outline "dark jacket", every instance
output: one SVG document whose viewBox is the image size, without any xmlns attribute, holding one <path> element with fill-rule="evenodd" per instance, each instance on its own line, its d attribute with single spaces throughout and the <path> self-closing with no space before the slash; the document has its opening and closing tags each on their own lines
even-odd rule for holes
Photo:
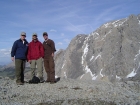
<svg viewBox="0 0 140 105">
<path fill-rule="evenodd" d="M 43 59 L 44 55 L 44 51 L 43 46 L 41 42 L 37 40 L 36 42 L 33 41 L 29 43 L 28 51 L 28 55 L 27 56 L 28 60 L 34 60 L 38 59 L 42 57 Z"/>
<path fill-rule="evenodd" d="M 11 53 L 11 57 L 14 57 L 15 55 L 15 59 L 23 59 L 24 60 L 25 59 L 26 61 L 27 57 L 28 43 L 26 39 L 24 41 L 25 41 L 23 45 L 23 41 L 21 39 L 17 40 L 16 40 L 13 45 L 12 48 Z"/>
<path fill-rule="evenodd" d="M 53 40 L 49 39 L 48 40 L 43 42 L 44 52 L 45 50 L 44 59 L 49 59 L 50 55 L 51 57 L 53 52 L 54 53 L 56 51 L 55 46 L 55 44 Z"/>
</svg>

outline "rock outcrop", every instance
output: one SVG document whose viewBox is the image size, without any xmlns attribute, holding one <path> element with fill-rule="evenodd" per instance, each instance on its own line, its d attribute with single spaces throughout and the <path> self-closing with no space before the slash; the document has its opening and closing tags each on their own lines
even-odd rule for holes
<svg viewBox="0 0 140 105">
<path fill-rule="evenodd" d="M 109 22 L 105 24 L 104 24 L 96 30 L 88 35 L 78 35 L 74 38 L 72 40 L 69 45 L 65 51 L 61 51 L 61 55 L 59 55 L 59 58 L 55 60 L 56 62 L 56 72 L 60 72 L 57 75 L 64 78 L 80 79 L 89 80 L 97 80 L 114 81 L 127 79 L 133 77 L 137 75 L 137 77 L 140 76 L 139 72 L 140 68 L 140 15 L 136 16 L 132 15 L 128 17 L 127 18 L 115 21 Z M 138 80 L 140 79 L 136 79 L 134 80 Z"/>
</svg>

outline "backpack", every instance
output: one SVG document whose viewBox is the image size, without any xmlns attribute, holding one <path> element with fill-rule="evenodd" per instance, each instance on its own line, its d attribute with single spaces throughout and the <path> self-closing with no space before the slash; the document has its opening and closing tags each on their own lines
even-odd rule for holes
<svg viewBox="0 0 140 105">
<path fill-rule="evenodd" d="M 38 77 L 34 76 L 30 81 L 29 79 L 29 84 L 36 84 L 40 83 L 40 79 Z"/>
</svg>

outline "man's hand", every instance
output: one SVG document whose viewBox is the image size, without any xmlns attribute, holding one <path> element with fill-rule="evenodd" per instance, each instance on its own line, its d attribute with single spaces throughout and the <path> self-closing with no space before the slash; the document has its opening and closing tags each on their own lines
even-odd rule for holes
<svg viewBox="0 0 140 105">
<path fill-rule="evenodd" d="M 31 60 L 27 61 L 31 64 Z"/>
<path fill-rule="evenodd" d="M 52 57 L 54 57 L 54 53 L 52 53 Z"/>
<path fill-rule="evenodd" d="M 14 61 L 14 57 L 11 57 L 11 60 Z"/>
</svg>

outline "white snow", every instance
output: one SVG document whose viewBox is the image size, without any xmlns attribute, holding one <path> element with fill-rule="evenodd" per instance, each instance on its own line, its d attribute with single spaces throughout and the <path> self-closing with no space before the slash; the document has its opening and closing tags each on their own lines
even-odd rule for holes
<svg viewBox="0 0 140 105">
<path fill-rule="evenodd" d="M 114 27 L 120 26 L 124 24 L 125 21 L 126 23 L 127 19 L 127 17 L 124 21 L 118 20 L 112 23 Z"/>
<path fill-rule="evenodd" d="M 63 68 L 65 64 L 63 64 L 62 68 Z"/>
<path fill-rule="evenodd" d="M 101 41 L 106 39 L 104 38 L 102 38 Z"/>
<path fill-rule="evenodd" d="M 62 67 L 62 69 L 65 65 L 66 60 L 65 60 Z"/>
<path fill-rule="evenodd" d="M 100 74 L 103 78 L 103 74 L 101 73 L 103 69 L 100 70 Z"/>
<path fill-rule="evenodd" d="M 95 32 L 94 34 L 95 34 L 94 38 L 95 36 L 95 40 L 99 38 L 99 33 Z"/>
<path fill-rule="evenodd" d="M 82 79 L 85 74 L 84 74 L 79 78 Z"/>
<path fill-rule="evenodd" d="M 113 31 L 111 29 L 109 32 L 105 34 L 105 37 Z"/>
<path fill-rule="evenodd" d="M 118 25 L 118 22 L 121 20 L 118 20 L 112 23 L 114 26 L 115 27 L 119 26 Z"/>
<path fill-rule="evenodd" d="M 137 18 L 139 22 L 138 24 L 140 24 L 140 20 Z"/>
<path fill-rule="evenodd" d="M 110 24 L 111 23 L 108 23 L 104 24 L 105 28 L 107 28 Z"/>
<path fill-rule="evenodd" d="M 136 57 L 140 54 L 139 52 L 137 55 L 134 56 Z"/>
<path fill-rule="evenodd" d="M 99 33 L 95 32 L 94 32 L 89 36 L 91 36 L 92 34 L 93 38 L 97 39 L 99 35 Z"/>
<path fill-rule="evenodd" d="M 85 70 L 87 74 L 88 72 L 92 73 L 86 64 Z"/>
<path fill-rule="evenodd" d="M 92 78 L 92 80 L 96 80 L 97 76 L 96 77 L 94 73 L 93 75 L 90 69 L 91 68 L 88 68 L 87 64 L 85 68 L 84 71 L 85 69 L 85 74 L 84 73 L 80 78 L 81 80 L 83 77 L 83 76 L 88 73 L 90 73 L 90 74 Z"/>
<path fill-rule="evenodd" d="M 140 50 L 139 49 L 139 53 L 135 55 L 134 61 L 137 59 L 140 54 Z"/>
<path fill-rule="evenodd" d="M 128 73 L 127 78 L 129 77 L 133 77 L 137 74 L 136 73 L 134 68 L 133 70 L 129 75 Z"/>
<path fill-rule="evenodd" d="M 86 44 L 86 46 L 84 50 L 84 55 L 86 55 L 88 51 L 88 44 Z"/>
<path fill-rule="evenodd" d="M 109 32 L 105 34 L 101 40 L 104 40 L 106 36 L 112 32 L 112 30 L 109 31 Z"/>
<path fill-rule="evenodd" d="M 84 49 L 84 52 L 82 58 L 82 65 L 84 61 L 84 59 L 86 56 L 88 52 L 88 45 L 87 43 Z"/>
<path fill-rule="evenodd" d="M 98 59 L 99 56 L 101 59 L 101 54 L 98 54 L 94 60 L 94 61 Z"/>
<path fill-rule="evenodd" d="M 99 35 L 99 33 L 95 32 L 95 34 Z"/>
<path fill-rule="evenodd" d="M 121 78 L 120 77 L 116 75 L 116 78 L 120 80 Z"/>
<path fill-rule="evenodd" d="M 90 60 L 91 61 L 94 57 L 93 55 Z"/>
<path fill-rule="evenodd" d="M 64 77 L 67 78 L 66 73 L 65 71 L 64 73 Z"/>
<path fill-rule="evenodd" d="M 111 61 L 114 57 L 113 55 L 112 58 L 110 59 Z"/>
<path fill-rule="evenodd" d="M 92 78 L 92 80 L 97 80 L 95 79 L 99 76 L 95 76 L 95 73 Z"/>
<path fill-rule="evenodd" d="M 123 25 L 124 22 L 127 21 L 127 17 L 124 21 L 120 20 L 119 20 L 112 22 L 107 23 L 102 26 L 106 28 L 107 28 L 112 25 L 115 27 Z"/>
<path fill-rule="evenodd" d="M 101 57 L 101 54 L 99 54 L 95 59 L 95 60 L 99 57 Z"/>
<path fill-rule="evenodd" d="M 88 52 L 88 45 L 89 47 L 88 42 L 90 35 L 84 39 L 87 39 L 85 40 L 83 45 L 82 48 L 83 50 L 84 48 L 82 58 L 82 63 L 81 61 L 82 65 L 84 63 L 84 59 L 86 56 Z"/>
<path fill-rule="evenodd" d="M 88 67 L 87 65 L 85 68 L 86 73 L 88 73 L 89 72 L 92 78 L 92 80 L 96 80 L 97 76 L 96 77 L 94 73 L 94 76 L 91 71 Z"/>
<path fill-rule="evenodd" d="M 96 37 L 95 40 L 96 40 L 100 37 Z"/>
</svg>

